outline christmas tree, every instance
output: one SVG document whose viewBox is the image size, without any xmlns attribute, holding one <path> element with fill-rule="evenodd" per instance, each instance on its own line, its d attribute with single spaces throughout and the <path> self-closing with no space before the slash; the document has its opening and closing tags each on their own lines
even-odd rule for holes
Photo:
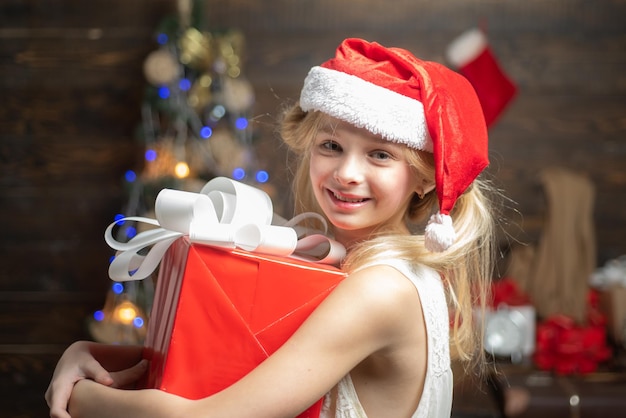
<svg viewBox="0 0 626 418">
<path fill-rule="evenodd" d="M 260 166 L 253 149 L 254 135 L 250 122 L 254 100 L 253 88 L 242 72 L 245 41 L 243 34 L 237 30 L 209 31 L 204 25 L 204 11 L 200 0 L 178 0 L 178 15 L 165 18 L 156 32 L 155 39 L 157 46 L 145 59 L 143 70 L 147 82 L 141 109 L 141 122 L 136 133 L 146 152 L 142 167 L 137 171 L 130 169 L 125 173 L 124 184 L 127 204 L 117 216 L 116 240 L 123 241 L 131 239 L 138 233 L 139 224 L 120 219 L 130 216 L 154 217 L 153 208 L 157 193 L 164 188 L 198 192 L 207 181 L 216 176 L 225 176 L 260 187 L 268 182 L 269 176 Z M 153 295 L 155 276 L 144 280 L 121 283 L 112 282 L 103 309 L 95 312 L 89 323 L 89 330 L 94 340 L 110 343 L 134 344 L 142 342 L 146 331 Z"/>
</svg>

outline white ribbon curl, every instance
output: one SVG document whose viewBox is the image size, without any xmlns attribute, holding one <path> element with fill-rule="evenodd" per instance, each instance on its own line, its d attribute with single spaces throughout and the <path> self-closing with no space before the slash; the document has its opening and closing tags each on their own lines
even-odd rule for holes
<svg viewBox="0 0 626 418">
<path fill-rule="evenodd" d="M 164 189 L 156 197 L 155 210 L 156 219 L 141 217 L 126 217 L 110 224 L 105 231 L 105 242 L 118 253 L 109 266 L 109 277 L 116 281 L 140 280 L 149 276 L 157 267 L 168 248 L 178 238 L 187 235 L 192 243 L 227 248 L 238 248 L 252 252 L 297 258 L 327 264 L 338 264 L 345 255 L 345 247 L 325 235 L 327 226 L 324 218 L 314 213 L 302 214 L 288 221 L 273 213 L 272 202 L 268 195 L 261 190 L 225 177 L 217 177 L 207 183 L 199 193 Z M 158 227 L 140 233 L 127 242 L 117 241 L 113 236 L 113 228 L 125 220 L 143 222 Z M 296 227 L 302 220 L 313 216 L 320 220 L 324 227 L 323 233 L 313 233 L 309 230 Z M 139 253 L 149 248 L 145 256 Z"/>
</svg>

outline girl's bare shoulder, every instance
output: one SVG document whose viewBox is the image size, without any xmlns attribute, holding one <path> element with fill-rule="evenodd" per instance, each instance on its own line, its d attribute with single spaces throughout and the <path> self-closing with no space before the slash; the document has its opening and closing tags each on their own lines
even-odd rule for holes
<svg viewBox="0 0 626 418">
<path fill-rule="evenodd" d="M 378 326 L 383 329 L 393 330 L 406 325 L 415 326 L 415 315 L 421 316 L 421 304 L 419 296 L 414 284 L 400 271 L 388 265 L 375 265 L 361 269 L 349 275 L 338 287 L 333 296 L 344 300 L 346 304 L 351 304 L 351 309 L 360 312 L 355 315 L 368 322 L 368 326 Z"/>
<path fill-rule="evenodd" d="M 415 297 L 417 293 L 416 289 L 412 282 L 402 272 L 391 266 L 382 264 L 365 267 L 349 275 L 344 281 L 346 285 L 363 296 L 377 300 L 380 304 L 389 303 L 395 304 L 407 298 L 411 302 L 415 302 Z"/>
</svg>

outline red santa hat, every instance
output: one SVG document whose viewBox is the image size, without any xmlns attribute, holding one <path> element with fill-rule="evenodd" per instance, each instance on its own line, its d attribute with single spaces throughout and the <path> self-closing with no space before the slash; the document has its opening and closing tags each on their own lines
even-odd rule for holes
<svg viewBox="0 0 626 418">
<path fill-rule="evenodd" d="M 439 201 L 439 212 L 431 217 L 425 232 L 426 247 L 431 251 L 444 251 L 454 243 L 455 233 L 450 215 L 457 199 L 488 164 L 487 130 L 480 103 L 472 86 L 464 76 L 438 63 L 420 60 L 404 49 L 384 47 L 380 44 L 352 38 L 344 41 L 337 49 L 335 57 L 311 69 L 305 80 L 300 99 L 300 105 L 304 111 L 319 111 L 379 135 L 388 140 L 433 153 L 435 162 L 435 175 L 436 191 Z"/>
<path fill-rule="evenodd" d="M 497 119 L 517 93 L 517 87 L 504 72 L 492 52 L 485 34 L 482 30 L 475 28 L 465 32 L 453 40 L 446 49 L 446 58 L 449 63 L 470 81 L 476 91 L 482 106 L 487 126 L 491 126 Z"/>
</svg>

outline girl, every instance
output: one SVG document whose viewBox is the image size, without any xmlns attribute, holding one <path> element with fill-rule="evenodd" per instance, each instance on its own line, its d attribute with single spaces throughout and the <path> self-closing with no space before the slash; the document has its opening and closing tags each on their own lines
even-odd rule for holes
<svg viewBox="0 0 626 418">
<path fill-rule="evenodd" d="M 46 396 L 53 418 L 102 417 L 294 417 L 324 396 L 323 417 L 450 417 L 452 401 L 451 355 L 462 360 L 481 360 L 481 334 L 471 319 L 475 303 L 484 303 L 492 268 L 492 219 L 485 184 L 476 178 L 487 165 L 487 127 L 477 98 L 467 79 L 439 64 L 420 60 L 404 50 L 349 38 L 340 45 L 334 58 L 311 70 L 305 80 L 299 103 L 285 112 L 281 133 L 286 144 L 300 158 L 295 180 L 295 200 L 297 211 L 317 211 L 330 222 L 335 239 L 345 245 L 349 253 L 342 267 L 349 274 L 282 347 L 236 384 L 208 398 L 190 401 L 158 390 L 115 390 L 138 377 L 144 371 L 140 347 L 105 346 L 87 342 L 74 343 L 61 357 Z"/>
</svg>

